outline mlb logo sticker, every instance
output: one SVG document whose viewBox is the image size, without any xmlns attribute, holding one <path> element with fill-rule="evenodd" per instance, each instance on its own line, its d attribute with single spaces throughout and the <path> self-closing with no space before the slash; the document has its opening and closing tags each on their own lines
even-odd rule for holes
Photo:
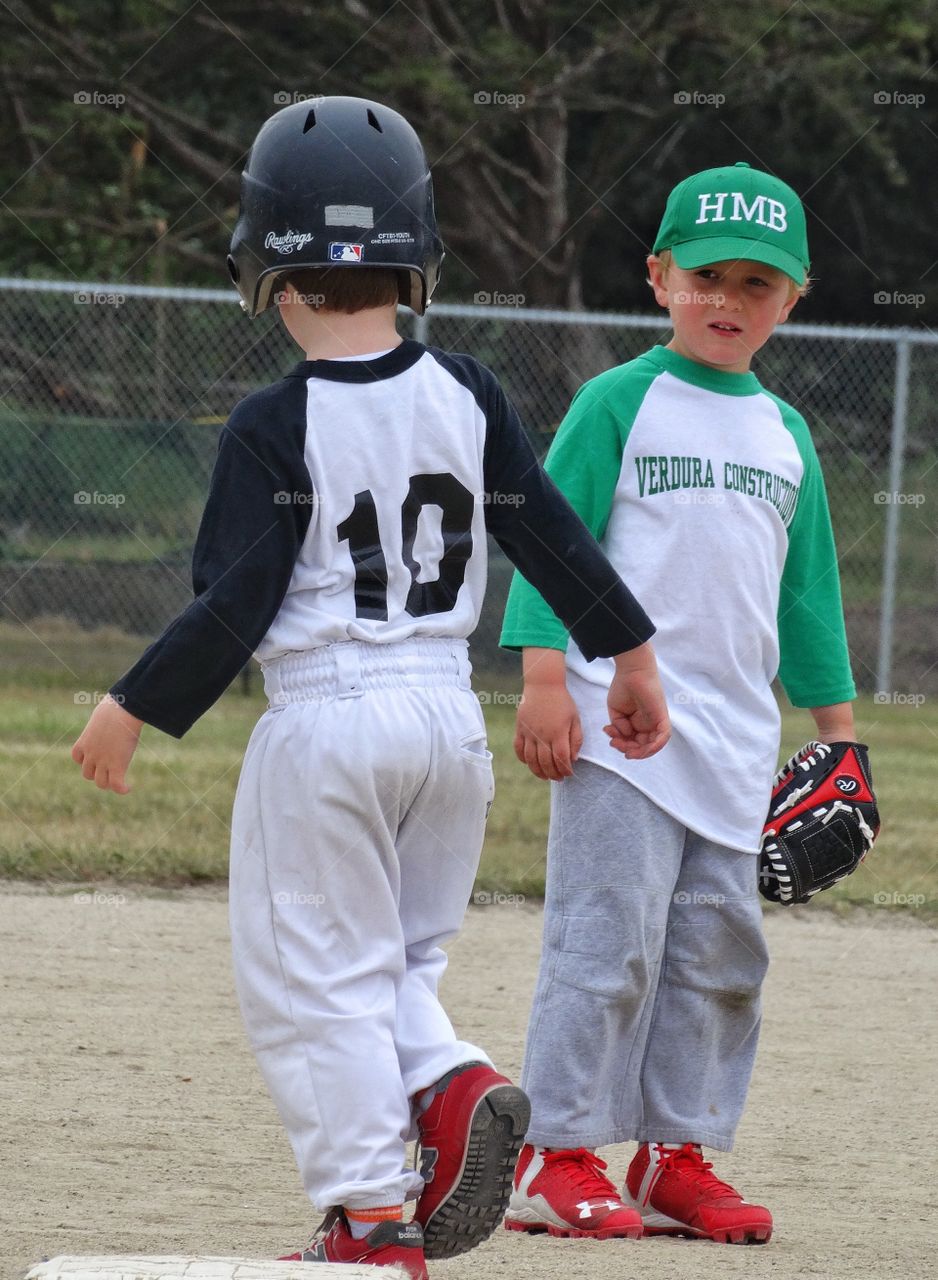
<svg viewBox="0 0 938 1280">
<path fill-rule="evenodd" d="M 349 263 L 362 261 L 364 245 L 345 242 L 330 242 L 329 247 L 329 260 L 333 262 L 344 262 Z"/>
</svg>

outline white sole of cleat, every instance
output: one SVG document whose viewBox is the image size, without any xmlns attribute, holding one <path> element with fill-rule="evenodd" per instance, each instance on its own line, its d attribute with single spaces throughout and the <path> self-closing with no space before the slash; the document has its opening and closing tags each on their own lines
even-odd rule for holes
<svg viewBox="0 0 938 1280">
<path fill-rule="evenodd" d="M 563 1228 L 549 1223 L 528 1223 L 506 1218 L 504 1225 L 507 1230 L 539 1234 L 545 1233 L 556 1238 L 586 1238 L 600 1240 L 626 1239 L 635 1240 L 641 1239 L 644 1233 L 642 1226 L 624 1231 L 588 1231 L 571 1227 Z"/>
<path fill-rule="evenodd" d="M 772 1225 L 767 1225 L 763 1222 L 743 1223 L 731 1228 L 709 1232 L 692 1227 L 687 1224 L 647 1207 L 643 1211 L 625 1188 L 624 1198 L 642 1214 L 645 1236 L 663 1235 L 684 1236 L 692 1238 L 711 1240 L 716 1243 L 735 1244 L 762 1244 L 768 1242 L 772 1234 Z"/>
</svg>

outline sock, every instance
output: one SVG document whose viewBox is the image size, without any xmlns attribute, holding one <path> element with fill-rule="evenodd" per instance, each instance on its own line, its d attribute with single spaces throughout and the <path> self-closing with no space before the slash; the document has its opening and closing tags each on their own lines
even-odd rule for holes
<svg viewBox="0 0 938 1280">
<path fill-rule="evenodd" d="M 386 1221 L 393 1221 L 402 1220 L 403 1214 L 403 1204 L 386 1206 L 366 1208 L 354 1208 L 344 1207 L 344 1211 L 352 1237 L 357 1240 L 365 1238 L 377 1224 Z"/>
</svg>

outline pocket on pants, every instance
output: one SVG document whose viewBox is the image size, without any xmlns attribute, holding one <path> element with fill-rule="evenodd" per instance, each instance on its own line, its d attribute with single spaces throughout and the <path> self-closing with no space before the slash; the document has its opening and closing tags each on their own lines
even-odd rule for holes
<svg viewBox="0 0 938 1280">
<path fill-rule="evenodd" d="M 466 735 L 458 744 L 458 756 L 473 770 L 473 774 L 478 773 L 478 780 L 483 789 L 484 818 L 487 819 L 494 799 L 495 787 L 492 752 L 488 749 L 486 736 L 483 732 Z"/>
<path fill-rule="evenodd" d="M 767 970 L 769 958 L 763 931 L 763 916 L 758 898 L 715 902 L 704 900 L 681 908 L 673 913 L 669 931 L 666 981 L 671 985 L 686 987 L 703 993 L 733 997 L 739 1002 L 751 1001 L 758 996 Z"/>
<path fill-rule="evenodd" d="M 487 747 L 487 738 L 485 732 L 468 734 L 460 740 L 458 749 L 461 755 L 471 763 L 492 769 L 493 754 Z"/>
<path fill-rule="evenodd" d="M 596 915 L 583 916 L 568 916 L 564 919 L 561 944 L 555 970 L 555 977 L 569 986 L 613 1000 L 640 1001 L 647 996 L 650 985 L 649 960 L 640 930 L 628 927 L 622 920 Z"/>
</svg>

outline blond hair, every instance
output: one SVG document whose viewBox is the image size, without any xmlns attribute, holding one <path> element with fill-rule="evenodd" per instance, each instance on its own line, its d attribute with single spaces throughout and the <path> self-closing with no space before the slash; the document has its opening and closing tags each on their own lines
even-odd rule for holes
<svg viewBox="0 0 938 1280">
<path fill-rule="evenodd" d="M 789 299 L 796 296 L 803 297 L 808 293 L 814 282 L 814 278 L 807 274 L 804 283 L 800 287 L 791 277 L 787 277 L 789 284 Z M 661 264 L 663 276 L 666 278 L 673 260 L 671 249 L 662 249 L 659 253 L 653 255 Z M 651 283 L 650 278 L 647 283 Z"/>
</svg>

